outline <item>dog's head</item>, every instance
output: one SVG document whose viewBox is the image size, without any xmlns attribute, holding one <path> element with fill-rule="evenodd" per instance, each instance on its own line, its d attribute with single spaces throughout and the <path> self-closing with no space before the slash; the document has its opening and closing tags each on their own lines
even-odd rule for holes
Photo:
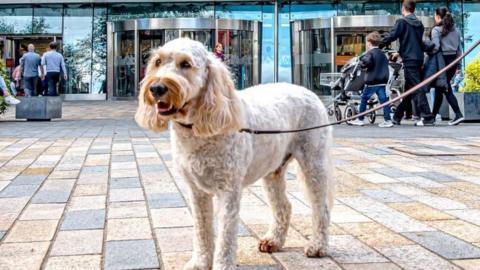
<svg viewBox="0 0 480 270">
<path fill-rule="evenodd" d="M 169 120 L 193 125 L 192 129 L 195 136 L 204 137 L 234 132 L 240 130 L 242 113 L 240 103 L 235 91 L 234 85 L 227 67 L 212 54 L 199 42 L 184 38 L 180 38 L 171 41 L 152 52 L 145 74 L 145 78 L 141 83 L 141 90 L 139 96 L 139 105 L 135 118 L 140 126 L 156 131 L 160 131 L 166 128 Z"/>
</svg>

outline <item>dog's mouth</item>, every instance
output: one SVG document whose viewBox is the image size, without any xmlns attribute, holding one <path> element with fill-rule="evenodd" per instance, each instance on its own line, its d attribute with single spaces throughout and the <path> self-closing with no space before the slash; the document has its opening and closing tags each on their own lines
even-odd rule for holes
<svg viewBox="0 0 480 270">
<path fill-rule="evenodd" d="M 166 116 L 171 115 L 177 112 L 179 110 L 171 104 L 167 103 L 168 102 L 158 101 L 156 105 L 157 112 L 161 115 Z"/>
</svg>

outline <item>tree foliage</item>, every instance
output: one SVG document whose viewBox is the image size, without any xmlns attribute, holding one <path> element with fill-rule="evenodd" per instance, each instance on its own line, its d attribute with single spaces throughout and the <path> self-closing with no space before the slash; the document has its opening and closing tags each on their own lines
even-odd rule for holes
<svg viewBox="0 0 480 270">
<path fill-rule="evenodd" d="M 468 64 L 467 65 L 465 69 L 465 86 L 463 90 L 465 92 L 480 92 L 480 55 L 478 55 L 475 59 Z"/>
<path fill-rule="evenodd" d="M 0 76 L 4 79 L 7 86 L 10 85 L 9 75 L 8 75 L 6 67 L 4 60 L 0 60 Z M 6 111 L 8 106 L 4 101 L 4 97 L 2 96 L 0 96 L 0 114 L 2 114 Z"/>
</svg>

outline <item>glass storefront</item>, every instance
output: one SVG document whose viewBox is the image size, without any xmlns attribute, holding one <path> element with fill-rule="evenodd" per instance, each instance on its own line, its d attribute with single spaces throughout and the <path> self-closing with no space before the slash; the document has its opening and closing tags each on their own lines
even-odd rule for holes
<svg viewBox="0 0 480 270">
<path fill-rule="evenodd" d="M 103 4 L 92 4 L 91 0 L 84 4 L 58 4 L 51 1 L 35 1 L 35 4 L 17 4 L 12 0 L 5 4 L 0 4 L 0 54 L 4 59 L 11 58 L 16 65 L 26 44 L 33 41 L 39 48 L 38 52 L 42 54 L 48 42 L 55 40 L 61 43 L 68 67 L 68 80 L 62 86 L 62 93 L 69 94 L 96 95 L 105 97 L 108 88 L 107 73 L 108 44 L 107 39 L 107 22 L 116 22 L 133 19 L 150 18 L 197 18 L 251 20 L 262 22 L 260 71 L 262 84 L 275 81 L 275 69 L 279 81 L 293 82 L 292 67 L 300 63 L 294 63 L 291 56 L 292 47 L 290 34 L 291 30 L 291 21 L 314 18 L 330 18 L 335 16 L 388 15 L 400 15 L 401 0 L 354 0 L 279 1 L 277 14 L 274 1 L 233 1 L 219 2 L 215 1 L 193 2 L 151 2 L 133 3 L 129 1 L 109 1 Z M 435 9 L 443 5 L 448 5 L 454 15 L 456 23 L 464 38 L 464 48 L 468 48 L 480 33 L 480 1 L 472 0 L 454 0 L 430 1 L 418 0 L 416 14 L 426 16 L 433 16 Z M 333 70 L 332 61 L 326 61 L 324 55 L 331 54 L 330 30 L 326 29 L 312 33 L 310 46 L 315 48 L 315 55 L 308 60 L 308 64 L 312 65 L 311 74 Z M 115 59 L 120 78 L 125 78 L 125 82 L 118 82 L 115 87 L 126 96 L 135 94 L 128 90 L 134 82 L 127 82 L 136 69 L 129 64 L 129 33 L 115 38 L 123 41 L 119 45 L 111 49 L 124 58 Z M 227 37 L 237 44 L 234 50 L 225 42 L 224 50 L 238 67 L 243 63 L 241 59 L 245 58 L 245 53 L 242 48 L 247 48 L 249 44 L 240 44 L 249 40 L 244 34 L 232 31 L 227 33 L 220 32 L 221 38 Z M 143 43 L 138 46 L 142 51 L 142 56 L 137 69 L 141 73 L 148 55 L 147 48 L 157 46 L 159 38 L 155 32 L 141 32 Z M 349 46 L 349 44 L 363 44 L 364 40 L 360 37 L 343 36 L 339 34 L 334 38 L 337 45 L 334 49 L 338 51 L 338 44 L 348 44 L 342 49 L 347 54 L 349 49 L 364 51 L 363 46 Z M 183 35 L 191 35 L 196 39 L 203 39 L 207 45 L 213 46 L 211 39 L 215 39 L 215 34 L 207 33 L 192 33 L 184 32 Z M 250 73 L 248 64 L 232 70 L 233 75 L 239 77 Z M 479 48 L 464 61 L 469 62 L 480 53 Z M 278 51 L 275 52 L 275 36 L 277 36 Z M 237 86 L 241 88 L 247 85 L 239 81 Z M 275 25 L 276 13 L 278 17 L 278 30 Z M 302 74 L 308 78 L 309 73 Z M 312 85 L 318 84 L 313 80 Z"/>
</svg>

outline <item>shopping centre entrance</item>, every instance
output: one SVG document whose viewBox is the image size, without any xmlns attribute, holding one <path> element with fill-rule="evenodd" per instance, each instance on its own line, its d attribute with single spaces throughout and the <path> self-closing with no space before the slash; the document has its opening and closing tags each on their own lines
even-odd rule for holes
<svg viewBox="0 0 480 270">
<path fill-rule="evenodd" d="M 188 18 L 163 18 L 159 19 L 142 19 L 108 23 L 107 29 L 108 33 L 108 88 L 109 98 L 118 99 L 131 99 L 138 95 L 139 83 L 143 78 L 146 67 L 151 50 L 160 46 L 173 39 L 180 37 L 187 37 L 203 43 L 208 50 L 212 51 L 218 41 L 222 44 L 226 62 L 232 73 L 237 89 L 242 89 L 259 83 L 261 79 L 260 75 L 261 31 L 261 22 L 252 21 Z"/>
<path fill-rule="evenodd" d="M 382 35 L 391 30 L 399 16 L 335 16 L 337 17 L 300 20 L 291 22 L 292 56 L 292 74 L 293 82 L 311 89 L 321 95 L 325 95 L 330 93 L 330 88 L 322 82 L 321 75 L 328 75 L 334 73 L 339 72 L 342 66 L 353 57 L 361 55 L 365 51 L 366 41 L 365 39 L 367 34 L 373 31 L 379 31 Z M 425 33 L 427 36 L 434 23 L 431 17 L 419 17 L 425 27 Z M 397 50 L 397 44 L 395 43 L 391 47 Z"/>
</svg>

